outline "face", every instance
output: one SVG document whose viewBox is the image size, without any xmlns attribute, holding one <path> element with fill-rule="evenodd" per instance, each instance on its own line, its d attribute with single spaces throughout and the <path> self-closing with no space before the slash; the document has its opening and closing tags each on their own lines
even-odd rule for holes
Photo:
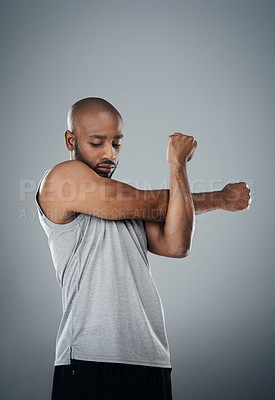
<svg viewBox="0 0 275 400">
<path fill-rule="evenodd" d="M 66 140 L 67 148 L 70 149 L 69 146 L 73 146 L 71 157 L 73 159 L 82 161 L 90 167 L 99 175 L 107 178 L 111 178 L 119 162 L 119 157 L 122 145 L 123 135 L 123 122 L 120 117 L 109 112 L 103 112 L 95 113 L 87 112 L 80 116 L 78 120 L 76 129 L 77 133 L 66 131 Z"/>
</svg>

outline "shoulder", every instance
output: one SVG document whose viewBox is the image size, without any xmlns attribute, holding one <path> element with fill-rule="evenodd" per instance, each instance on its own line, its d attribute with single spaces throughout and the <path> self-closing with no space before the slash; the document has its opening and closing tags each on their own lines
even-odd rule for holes
<svg viewBox="0 0 275 400">
<path fill-rule="evenodd" d="M 67 223 L 72 221 L 79 213 L 72 213 L 66 209 L 67 198 L 66 196 L 74 190 L 77 183 L 89 176 L 89 179 L 93 179 L 95 172 L 87 165 L 81 161 L 75 160 L 68 160 L 53 166 L 44 177 L 39 188 L 38 195 L 38 199 L 40 206 L 45 214 L 52 222 L 59 223 Z"/>
<path fill-rule="evenodd" d="M 59 188 L 61 184 L 68 183 L 79 183 L 82 179 L 97 180 L 97 175 L 93 169 L 83 162 L 78 160 L 68 160 L 57 164 L 50 169 L 43 179 L 41 183 L 40 189 L 40 193 L 43 197 L 43 191 L 46 186 L 51 186 L 51 190 Z"/>
<path fill-rule="evenodd" d="M 67 160 L 57 164 L 50 169 L 48 173 L 43 180 L 48 179 L 56 178 L 59 179 L 65 178 L 71 176 L 72 172 L 74 174 L 77 172 L 81 172 L 85 171 L 94 172 L 88 165 L 81 161 L 77 160 Z"/>
</svg>

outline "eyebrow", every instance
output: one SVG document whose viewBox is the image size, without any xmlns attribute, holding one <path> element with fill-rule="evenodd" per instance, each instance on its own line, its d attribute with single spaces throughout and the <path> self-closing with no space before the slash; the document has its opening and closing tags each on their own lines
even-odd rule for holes
<svg viewBox="0 0 275 400">
<path fill-rule="evenodd" d="M 107 136 L 98 135 L 94 134 L 95 135 L 89 135 L 88 137 L 100 139 L 107 139 Z M 120 139 L 124 137 L 124 136 L 125 135 L 122 134 L 114 136 L 114 139 Z"/>
</svg>

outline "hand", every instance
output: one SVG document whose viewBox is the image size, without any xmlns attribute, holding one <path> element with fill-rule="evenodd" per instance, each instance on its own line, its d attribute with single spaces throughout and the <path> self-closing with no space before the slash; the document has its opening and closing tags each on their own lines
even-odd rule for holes
<svg viewBox="0 0 275 400">
<path fill-rule="evenodd" d="M 197 142 L 192 136 L 188 136 L 180 133 L 175 133 L 169 136 L 169 139 L 167 151 L 167 159 L 168 163 L 177 162 L 183 164 L 191 160 L 197 146 Z"/>
<path fill-rule="evenodd" d="M 241 182 L 237 183 L 230 183 L 225 186 L 221 191 L 223 198 L 223 204 L 222 209 L 226 211 L 242 211 L 248 209 L 252 200 L 250 195 L 251 191 L 245 182 Z"/>
</svg>

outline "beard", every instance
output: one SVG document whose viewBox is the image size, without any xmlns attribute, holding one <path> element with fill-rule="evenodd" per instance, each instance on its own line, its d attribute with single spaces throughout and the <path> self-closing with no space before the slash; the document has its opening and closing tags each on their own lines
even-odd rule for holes
<svg viewBox="0 0 275 400">
<path fill-rule="evenodd" d="M 75 159 L 83 162 L 90 167 L 89 163 L 88 165 L 87 163 L 83 157 L 83 156 L 78 146 L 78 141 L 76 136 L 75 149 Z"/>
<path fill-rule="evenodd" d="M 80 149 L 79 149 L 77 137 L 76 136 L 75 149 L 75 153 L 74 155 L 76 160 L 81 161 L 87 165 L 87 166 L 91 168 L 97 173 L 98 173 L 95 168 L 94 168 L 87 162 L 85 160 L 82 154 Z M 111 178 L 117 167 L 118 163 L 118 161 L 115 165 L 112 161 L 112 165 L 114 165 L 114 169 L 108 176 L 106 175 L 105 177 Z M 111 162 L 106 161 L 105 164 L 109 165 Z M 105 163 L 103 162 L 102 162 L 101 165 Z"/>
</svg>

